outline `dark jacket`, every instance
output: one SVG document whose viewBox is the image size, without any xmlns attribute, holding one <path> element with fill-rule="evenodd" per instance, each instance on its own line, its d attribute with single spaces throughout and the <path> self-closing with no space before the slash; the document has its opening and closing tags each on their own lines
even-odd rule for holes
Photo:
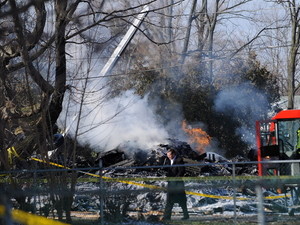
<svg viewBox="0 0 300 225">
<path fill-rule="evenodd" d="M 185 173 L 185 167 L 182 166 L 178 167 L 174 165 L 177 165 L 184 164 L 183 158 L 179 156 L 176 156 L 175 161 L 174 159 L 173 165 L 172 167 L 168 167 L 167 170 L 167 177 L 183 177 Z M 167 158 L 166 157 L 165 164 L 166 165 L 171 165 L 171 161 Z"/>
</svg>

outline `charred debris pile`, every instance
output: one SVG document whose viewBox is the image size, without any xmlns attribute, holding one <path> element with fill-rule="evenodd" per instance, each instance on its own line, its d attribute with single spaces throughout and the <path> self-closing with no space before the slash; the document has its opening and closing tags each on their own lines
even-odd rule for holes
<svg viewBox="0 0 300 225">
<path fill-rule="evenodd" d="M 63 165 L 69 167 L 92 169 L 88 172 L 97 173 L 97 168 L 101 162 L 106 174 L 112 176 L 124 176 L 128 175 L 145 177 L 149 176 L 153 177 L 160 176 L 164 176 L 166 171 L 162 167 L 166 158 L 166 153 L 169 148 L 173 148 L 184 158 L 184 162 L 186 166 L 186 177 L 209 176 L 228 176 L 232 175 L 232 162 L 235 162 L 235 175 L 256 175 L 257 171 L 255 165 L 246 164 L 242 163 L 250 160 L 239 156 L 232 159 L 227 159 L 216 153 L 212 152 L 208 152 L 201 154 L 196 151 L 186 142 L 180 141 L 176 139 L 169 139 L 167 143 L 160 144 L 150 149 L 128 149 L 128 147 L 120 147 L 104 152 L 96 153 L 88 147 L 80 146 L 77 147 L 75 161 L 71 154 L 73 150 L 73 140 L 65 138 L 65 145 L 61 145 L 53 150 L 48 151 L 48 155 L 50 163 L 40 163 L 43 161 L 36 162 L 30 157 L 26 160 L 19 157 L 15 157 L 16 167 L 15 169 L 20 170 L 36 168 L 44 169 L 55 168 L 57 169 L 57 165 Z M 36 158 L 41 158 L 37 154 Z M 79 173 L 80 176 L 85 173 Z M 198 164 L 195 166 L 192 164 Z"/>
<path fill-rule="evenodd" d="M 185 176 L 189 177 L 202 176 L 217 176 L 232 175 L 232 166 L 231 162 L 242 162 L 237 164 L 236 165 L 236 175 L 251 175 L 256 174 L 256 169 L 255 165 L 243 164 L 248 159 L 241 157 L 237 157 L 233 159 L 229 160 L 216 153 L 210 152 L 200 154 L 192 149 L 188 143 L 172 139 L 170 139 L 168 144 L 161 144 L 150 150 L 134 150 L 134 153 L 128 153 L 120 148 L 118 148 L 98 154 L 95 165 L 99 164 L 100 159 L 104 168 L 106 168 L 105 172 L 112 176 L 116 175 L 121 176 L 129 175 L 156 176 L 161 176 L 165 175 L 165 169 L 158 167 L 164 165 L 167 149 L 171 147 L 177 151 L 184 159 L 186 167 L 186 172 Z M 193 164 L 198 164 L 197 166 L 193 166 Z M 151 168 L 143 168 L 147 166 Z M 128 168 L 133 167 L 133 170 Z"/>
<path fill-rule="evenodd" d="M 102 160 L 104 169 L 103 172 L 105 176 L 114 178 L 124 177 L 122 178 L 158 177 L 165 176 L 166 171 L 161 166 L 164 162 L 168 148 L 173 147 L 183 157 L 186 165 L 186 177 L 209 176 L 231 176 L 233 171 L 231 162 L 235 162 L 236 168 L 236 175 L 256 175 L 256 166 L 242 163 L 249 160 L 245 158 L 239 157 L 229 160 L 217 154 L 210 152 L 204 154 L 200 154 L 194 151 L 188 143 L 175 140 L 170 140 L 168 144 L 162 144 L 148 152 L 144 150 L 136 150 L 134 154 L 128 154 L 120 148 L 105 152 L 98 155 L 97 161 Z M 141 189 L 139 192 L 139 187 L 129 185 L 129 189 L 124 187 L 122 183 L 112 182 L 109 187 L 110 192 L 109 196 L 106 200 L 106 206 L 110 208 L 118 207 L 127 210 L 126 213 L 138 212 L 143 215 L 144 219 L 149 220 L 151 215 L 155 212 L 156 217 L 159 217 L 158 211 L 162 212 L 164 208 L 165 196 L 163 192 L 154 190 L 149 191 Z M 211 215 L 216 213 L 233 212 L 234 208 L 233 202 L 230 200 L 206 197 L 206 195 L 222 196 L 231 197 L 233 192 L 233 185 L 229 179 L 209 180 L 199 182 L 189 181 L 185 182 L 186 190 L 203 194 L 203 196 L 189 194 L 187 203 L 190 211 L 197 215 Z M 242 181 L 237 190 L 240 196 L 250 198 L 246 201 L 242 200 L 237 202 L 236 209 L 243 213 L 257 213 L 257 207 L 253 200 L 256 195 L 253 183 L 249 180 Z M 75 197 L 74 210 L 85 211 L 96 210 L 95 202 L 98 200 L 91 196 L 87 201 L 86 196 L 79 195 Z M 285 202 L 283 199 L 267 200 L 264 206 L 271 212 L 287 212 L 287 208 L 284 206 Z M 145 183 L 164 187 L 165 181 L 146 181 Z M 267 196 L 276 195 L 275 193 L 266 190 L 263 195 Z M 93 183 L 86 183 L 80 185 L 89 185 L 88 188 L 93 189 Z M 115 218 L 112 214 L 109 218 Z M 199 164 L 194 167 L 193 164 Z M 120 209 L 115 211 L 121 211 Z"/>
</svg>

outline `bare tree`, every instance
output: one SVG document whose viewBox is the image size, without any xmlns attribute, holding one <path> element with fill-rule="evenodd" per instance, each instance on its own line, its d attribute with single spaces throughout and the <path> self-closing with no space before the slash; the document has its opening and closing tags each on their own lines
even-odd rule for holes
<svg viewBox="0 0 300 225">
<path fill-rule="evenodd" d="M 300 35 L 299 16 L 300 6 L 298 2 L 293 0 L 289 0 L 285 1 L 265 1 L 265 4 L 269 4 L 269 6 L 274 7 L 282 6 L 282 8 L 274 8 L 272 15 L 269 16 L 271 21 L 268 23 L 272 25 L 272 31 L 270 28 L 270 32 L 266 32 L 266 37 L 262 37 L 261 49 L 267 49 L 270 53 L 269 57 L 273 59 L 273 64 L 271 61 L 269 68 L 274 70 L 274 72 L 278 74 L 278 80 L 281 85 L 281 93 L 283 96 L 287 96 L 287 108 L 292 109 L 294 108 L 294 97 L 300 86 L 297 76 L 298 72 L 298 58 L 300 39 L 299 41 Z"/>
<path fill-rule="evenodd" d="M 296 89 L 295 88 L 295 80 L 297 61 L 297 56 L 300 44 L 300 7 L 299 3 L 297 4 L 295 0 L 290 0 L 292 1 L 286 1 L 286 6 L 290 13 L 291 31 L 291 41 L 289 51 L 287 67 L 288 83 L 288 109 L 293 109 L 294 107 L 294 97 Z M 299 83 L 297 88 L 300 87 Z"/>
<path fill-rule="evenodd" d="M 188 48 L 188 44 L 190 40 L 190 35 L 192 27 L 192 23 L 195 18 L 195 11 L 197 3 L 197 0 L 193 0 L 189 15 L 187 24 L 187 28 L 184 40 L 182 54 L 180 62 L 182 64 L 184 63 Z M 207 2 L 203 2 L 204 7 L 206 6 Z"/>
<path fill-rule="evenodd" d="M 155 3 L 156 0 L 139 3 L 128 7 L 114 3 L 110 9 L 104 1 L 92 1 L 72 0 L 60 1 L 48 0 L 28 1 L 9 0 L 1 2 L 0 22 L 0 76 L 1 80 L 0 121 L 0 149 L 4 156 L 1 160 L 1 166 L 10 169 L 7 150 L 11 145 L 15 146 L 19 155 L 25 158 L 30 157 L 34 151 L 44 159 L 49 160 L 47 152 L 50 148 L 49 145 L 53 145 L 52 140 L 55 125 L 63 109 L 65 95 L 67 90 L 77 91 L 83 95 L 78 105 L 84 105 L 83 99 L 88 90 L 84 87 L 80 90 L 73 86 L 76 69 L 71 66 L 73 58 L 80 56 L 84 58 L 90 57 L 76 52 L 76 47 L 86 45 L 95 46 L 89 49 L 98 53 L 115 40 L 124 30 L 124 25 L 131 25 L 132 18 L 136 16 L 144 5 Z M 60 196 L 53 196 L 53 201 L 59 203 L 59 218 L 62 219 L 62 210 L 66 210 L 67 217 L 69 221 L 72 195 L 65 199 Z M 66 174 L 61 177 L 51 176 L 50 179 L 66 185 Z M 23 130 L 22 139 L 18 140 L 14 132 L 18 126 Z M 74 162 L 77 153 L 75 143 L 72 154 Z M 74 191 L 75 179 L 72 179 L 70 192 Z M 121 29 L 114 29 L 115 25 L 123 23 Z M 98 36 L 92 36 L 93 31 L 99 29 Z M 82 74 L 76 79 L 87 79 Z M 154 7 L 153 11 L 159 9 Z"/>
</svg>

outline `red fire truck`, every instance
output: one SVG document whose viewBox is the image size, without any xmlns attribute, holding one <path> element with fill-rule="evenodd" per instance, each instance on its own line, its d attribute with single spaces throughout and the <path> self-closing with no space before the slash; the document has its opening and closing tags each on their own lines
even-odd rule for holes
<svg viewBox="0 0 300 225">
<path fill-rule="evenodd" d="M 280 176 L 286 176 L 292 178 L 296 178 L 300 176 L 300 162 L 292 162 L 300 159 L 300 110 L 282 110 L 275 115 L 270 121 L 260 121 L 256 122 L 257 157 L 258 165 L 258 175 L 261 176 L 275 175 Z M 299 204 L 299 196 L 300 192 L 299 189 L 300 183 L 299 179 L 294 179 L 292 183 L 285 184 L 286 190 L 290 191 L 292 198 L 292 210 L 289 211 L 290 215 L 294 215 L 294 206 Z M 285 162 L 282 160 L 289 160 Z M 270 161 L 270 163 L 266 162 Z"/>
<path fill-rule="evenodd" d="M 283 110 L 278 113 L 269 121 L 258 121 L 256 124 L 257 154 L 257 161 L 283 160 L 296 159 L 300 159 L 300 110 Z M 265 175 L 300 175 L 299 163 L 291 164 L 273 164 L 263 163 L 258 165 L 258 173 L 260 176 Z"/>
</svg>

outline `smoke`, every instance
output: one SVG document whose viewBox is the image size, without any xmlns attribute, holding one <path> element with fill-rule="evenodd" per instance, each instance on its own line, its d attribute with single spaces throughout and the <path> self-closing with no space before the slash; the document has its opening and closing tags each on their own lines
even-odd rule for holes
<svg viewBox="0 0 300 225">
<path fill-rule="evenodd" d="M 246 142 L 251 145 L 255 145 L 255 121 L 260 120 L 265 116 L 268 111 L 269 104 L 266 95 L 255 87 L 249 83 L 244 83 L 236 86 L 232 86 L 219 92 L 217 95 L 214 103 L 214 107 L 216 111 L 231 116 L 237 120 L 242 125 L 235 130 L 235 134 L 239 135 Z"/>
<path fill-rule="evenodd" d="M 122 148 L 131 149 L 147 149 L 161 143 L 165 143 L 168 138 L 168 133 L 157 120 L 156 116 L 152 109 L 149 106 L 147 96 L 143 98 L 134 94 L 133 91 L 128 91 L 117 97 L 104 101 L 100 104 L 88 104 L 84 105 L 82 110 L 83 112 L 80 119 L 78 140 L 80 144 L 89 144 L 96 151 L 107 151 L 122 146 Z M 69 135 L 74 136 L 78 118 L 70 115 L 66 119 L 70 128 Z M 73 106 L 78 109 L 78 104 Z"/>
</svg>

